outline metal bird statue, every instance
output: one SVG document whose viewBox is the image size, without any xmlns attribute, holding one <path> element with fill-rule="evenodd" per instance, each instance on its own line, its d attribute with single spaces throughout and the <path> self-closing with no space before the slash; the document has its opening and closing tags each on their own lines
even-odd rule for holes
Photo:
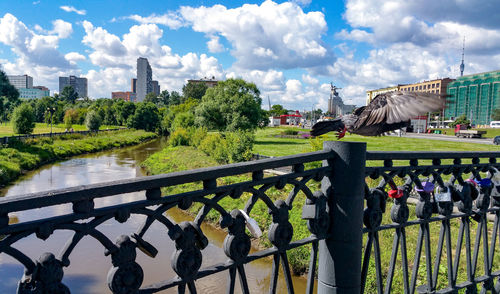
<svg viewBox="0 0 500 294">
<path fill-rule="evenodd" d="M 377 95 L 368 105 L 356 109 L 352 114 L 348 114 L 336 119 L 328 121 L 322 121 L 314 124 L 310 133 L 313 136 L 318 136 L 331 131 L 337 132 L 336 136 L 340 139 L 345 136 L 346 131 L 365 136 L 375 136 L 390 131 L 409 126 L 411 118 L 440 110 L 444 108 L 446 102 L 445 95 L 421 92 L 408 92 L 394 91 Z"/>
</svg>

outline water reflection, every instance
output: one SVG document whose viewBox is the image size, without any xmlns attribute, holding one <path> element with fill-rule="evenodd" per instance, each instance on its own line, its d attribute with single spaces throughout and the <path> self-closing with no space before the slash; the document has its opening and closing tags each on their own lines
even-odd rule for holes
<svg viewBox="0 0 500 294">
<path fill-rule="evenodd" d="M 144 176 L 138 164 L 150 155 L 164 147 L 166 143 L 163 138 L 137 146 L 103 152 L 95 154 L 79 156 L 69 160 L 49 165 L 27 174 L 14 184 L 0 192 L 6 197 L 73 186 Z M 71 265 L 65 269 L 64 283 L 71 289 L 72 293 L 110 293 L 106 279 L 107 273 L 111 266 L 110 257 L 104 257 L 104 249 L 101 244 L 90 236 L 86 236 L 77 245 L 70 257 Z M 160 251 L 155 258 L 150 258 L 138 250 L 137 261 L 143 268 L 145 276 L 144 286 L 173 278 L 175 274 L 170 265 L 170 258 L 175 248 L 174 242 L 168 237 L 167 229 L 156 221 L 143 237 Z M 57 231 L 44 242 L 34 236 L 30 236 L 16 243 L 15 247 L 35 260 L 44 252 L 52 252 L 57 255 L 74 233 L 70 231 Z M 209 246 L 203 250 L 203 267 L 223 262 L 227 260 L 222 248 L 226 232 L 205 224 L 201 228 L 210 240 Z M 270 281 L 271 267 L 270 259 L 255 261 L 244 267 L 252 293 L 262 293 L 268 291 Z M 4 254 L 0 254 L 0 293 L 13 293 L 24 269 L 19 263 Z M 113 219 L 105 222 L 97 228 L 113 241 L 120 235 L 135 232 L 143 223 L 145 216 L 134 215 L 125 223 L 119 223 Z M 72 212 L 70 205 L 60 205 L 54 207 L 39 209 L 27 212 L 21 212 L 11 216 L 11 222 L 25 221 Z M 228 280 L 228 271 L 195 281 L 200 293 L 218 293 L 225 292 L 225 286 Z M 144 199 L 144 192 L 138 192 L 97 199 L 94 206 L 100 207 L 138 199 Z M 193 219 L 178 209 L 170 209 L 167 216 L 175 223 Z M 294 287 L 297 293 L 305 293 L 305 278 L 294 278 Z M 278 293 L 286 293 L 286 286 L 281 272 Z M 160 293 L 177 293 L 177 289 L 169 289 Z M 239 282 L 236 282 L 236 294 L 241 292 Z"/>
</svg>

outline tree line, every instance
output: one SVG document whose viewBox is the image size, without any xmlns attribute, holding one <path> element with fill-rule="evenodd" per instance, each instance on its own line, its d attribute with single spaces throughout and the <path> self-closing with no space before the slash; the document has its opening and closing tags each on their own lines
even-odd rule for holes
<svg viewBox="0 0 500 294">
<path fill-rule="evenodd" d="M 73 124 L 86 125 L 89 130 L 98 130 L 101 125 L 109 125 L 122 126 L 165 134 L 172 132 L 176 127 L 204 127 L 210 130 L 222 131 L 253 130 L 259 127 L 267 125 L 268 113 L 261 109 L 262 101 L 259 90 L 253 83 L 249 83 L 241 79 L 230 79 L 219 82 L 217 86 L 209 88 L 204 83 L 187 83 L 182 89 L 182 95 L 176 91 L 171 92 L 164 90 L 157 96 L 153 93 L 149 93 L 143 102 L 129 102 L 119 99 L 109 99 L 105 98 L 97 99 L 77 99 L 77 94 L 71 86 L 67 86 L 58 94 L 37 99 L 20 99 L 18 90 L 10 84 L 4 72 L 0 70 L 0 121 L 6 122 L 11 120 L 16 133 L 25 134 L 31 133 L 36 122 L 41 123 L 64 123 L 69 130 Z"/>
</svg>

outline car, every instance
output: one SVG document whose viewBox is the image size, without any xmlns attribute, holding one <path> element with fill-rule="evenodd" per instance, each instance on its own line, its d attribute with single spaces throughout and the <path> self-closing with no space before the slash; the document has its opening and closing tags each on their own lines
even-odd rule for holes
<svg viewBox="0 0 500 294">
<path fill-rule="evenodd" d="M 493 144 L 498 145 L 500 144 L 500 136 L 495 136 L 493 140 Z"/>
</svg>

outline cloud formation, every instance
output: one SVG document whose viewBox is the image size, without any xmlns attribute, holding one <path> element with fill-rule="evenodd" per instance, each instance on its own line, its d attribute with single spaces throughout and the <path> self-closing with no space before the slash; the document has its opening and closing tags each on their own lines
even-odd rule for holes
<svg viewBox="0 0 500 294">
<path fill-rule="evenodd" d="M 68 6 L 62 5 L 64 6 L 60 6 L 60 10 L 61 9 L 67 12 L 74 12 L 78 14 L 79 15 L 86 15 L 86 10 L 79 10 L 72 6 Z"/>
<path fill-rule="evenodd" d="M 127 33 L 120 37 L 109 32 L 101 27 L 95 27 L 90 21 L 83 21 L 85 32 L 82 42 L 92 49 L 89 58 L 92 64 L 100 69 L 92 70 L 86 75 L 92 85 L 92 91 L 89 86 L 89 94 L 93 97 L 109 97 L 111 91 L 130 89 L 130 79 L 136 77 L 136 61 L 138 57 L 147 57 L 153 71 L 153 78 L 159 81 L 162 89 L 181 89 L 187 79 L 197 78 L 205 76 L 214 76 L 219 79 L 223 77 L 223 70 L 217 59 L 203 54 L 188 53 L 182 56 L 173 53 L 169 46 L 160 43 L 164 31 L 155 24 L 144 24 L 132 26 Z"/>
<path fill-rule="evenodd" d="M 321 38 L 326 34 L 327 26 L 323 12 L 311 12 L 305 13 L 300 6 L 291 2 L 287 2 L 280 4 L 267 0 L 260 5 L 246 4 L 237 8 L 229 9 L 222 5 L 215 5 L 211 7 L 191 7 L 185 6 L 180 8 L 180 14 L 194 31 L 204 33 L 211 39 L 210 46 L 215 44 L 216 37 L 224 37 L 232 46 L 231 53 L 236 59 L 236 66 L 246 69 L 254 69 L 265 70 L 273 68 L 289 69 L 294 68 L 307 68 L 321 66 L 327 63 L 331 63 L 335 59 L 332 49 Z"/>
<path fill-rule="evenodd" d="M 46 34 L 38 34 L 29 29 L 25 24 L 17 19 L 14 15 L 7 13 L 0 20 L 0 43 L 10 46 L 12 51 L 17 57 L 16 62 L 6 62 L 3 66 L 5 70 L 11 74 L 28 74 L 38 78 L 35 84 L 44 84 L 53 85 L 53 80 L 56 79 L 58 74 L 77 69 L 58 51 L 59 39 L 68 37 L 72 31 L 71 24 L 60 20 L 53 21 L 54 28 Z"/>
</svg>

